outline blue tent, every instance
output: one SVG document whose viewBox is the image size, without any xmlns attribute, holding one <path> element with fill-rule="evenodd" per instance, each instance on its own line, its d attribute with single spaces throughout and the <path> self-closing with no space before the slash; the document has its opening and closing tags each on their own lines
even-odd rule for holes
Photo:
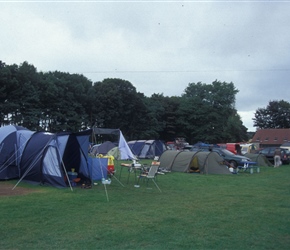
<svg viewBox="0 0 290 250">
<path fill-rule="evenodd" d="M 139 155 L 141 152 L 141 151 L 145 144 L 146 140 L 136 140 L 134 141 L 130 141 L 129 140 L 128 145 L 134 155 L 139 156 Z"/>
<path fill-rule="evenodd" d="M 164 142 L 160 140 L 137 140 L 135 141 L 129 141 L 128 144 L 130 148 L 134 155 L 141 159 L 141 158 L 145 159 L 145 158 L 149 159 L 153 159 L 154 157 L 159 156 L 166 150 L 166 147 Z"/>
<path fill-rule="evenodd" d="M 71 133 L 65 132 L 56 134 L 44 132 L 38 132 L 32 135 L 23 152 L 20 164 L 21 175 L 21 179 L 35 183 L 51 185 L 57 187 L 66 187 L 68 183 L 67 174 L 69 172 L 73 169 L 79 178 L 86 180 L 90 180 L 90 175 L 88 167 L 88 159 L 89 137 L 91 134 L 91 130 L 87 130 L 79 133 Z"/>
<path fill-rule="evenodd" d="M 3 180 L 19 178 L 20 176 L 19 163 L 24 149 L 27 142 L 34 132 L 20 126 L 9 125 L 0 128 L 0 179 Z"/>
</svg>

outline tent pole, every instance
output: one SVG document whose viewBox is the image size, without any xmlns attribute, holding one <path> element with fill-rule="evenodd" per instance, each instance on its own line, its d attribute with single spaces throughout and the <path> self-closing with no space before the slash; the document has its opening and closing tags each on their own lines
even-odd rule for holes
<svg viewBox="0 0 290 250">
<path fill-rule="evenodd" d="M 113 174 L 113 178 L 116 179 L 121 186 L 125 187 L 118 178 L 114 175 Z"/>
<path fill-rule="evenodd" d="M 67 179 L 70 187 L 71 191 L 73 191 L 73 189 L 70 182 L 66 169 L 63 163 L 63 162 L 62 160 L 62 165 Z"/>
<path fill-rule="evenodd" d="M 56 142 L 57 151 L 61 160 L 61 164 L 65 173 L 67 179 L 70 187 L 71 191 L 73 191 L 73 189 L 70 182 L 65 166 L 64 161 L 63 163 L 63 159 L 60 153 L 58 142 L 58 138 L 56 135 L 56 140 L 57 144 Z"/>
<path fill-rule="evenodd" d="M 103 184 L 105 189 L 106 196 L 107 200 L 108 203 L 109 201 L 108 192 L 107 191 L 106 184 Z"/>
<path fill-rule="evenodd" d="M 15 185 L 12 189 L 13 191 L 24 178 L 34 166 L 38 160 L 38 158 L 39 160 L 41 155 L 39 154 L 36 159 L 25 172 L 23 175 Z"/>
<path fill-rule="evenodd" d="M 107 184 L 103 183 L 104 175 L 103 171 L 103 167 L 101 163 L 100 158 L 98 158 L 99 160 L 99 165 L 101 169 L 99 170 L 101 170 L 102 180 L 101 180 L 103 185 L 105 189 L 106 199 L 107 197 L 107 202 L 109 202 L 108 192 L 107 191 L 106 185 Z M 106 168 L 107 170 L 107 167 Z"/>
</svg>

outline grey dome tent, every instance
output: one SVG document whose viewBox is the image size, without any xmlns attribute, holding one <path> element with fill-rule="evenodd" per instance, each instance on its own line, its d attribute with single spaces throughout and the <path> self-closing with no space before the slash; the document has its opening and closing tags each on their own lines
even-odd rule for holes
<svg viewBox="0 0 290 250">
<path fill-rule="evenodd" d="M 20 177 L 20 173 L 19 164 L 21 157 L 23 151 L 28 140 L 34 132 L 27 129 L 21 126 L 9 125 L 0 128 L 0 179 L 2 180 L 15 179 Z"/>
<path fill-rule="evenodd" d="M 106 154 L 113 148 L 116 147 L 116 143 L 115 145 L 114 143 L 110 141 L 106 141 L 101 144 L 95 145 L 94 145 L 91 150 L 90 153 L 94 155 L 101 154 L 105 155 Z"/>
<path fill-rule="evenodd" d="M 268 166 L 273 167 L 273 164 L 268 160 L 266 156 L 262 154 L 257 154 L 247 153 L 243 156 L 245 156 L 251 159 L 251 161 L 256 162 L 257 162 L 258 167 L 259 166 Z"/>
<path fill-rule="evenodd" d="M 188 173 L 192 167 L 199 170 L 200 174 L 231 174 L 231 173 L 226 165 L 224 165 L 224 159 L 215 152 L 209 152 L 199 151 L 195 152 L 189 151 L 179 151 L 165 150 L 159 159 L 160 164 L 160 168 L 162 168 L 174 172 L 184 172 Z"/>
</svg>

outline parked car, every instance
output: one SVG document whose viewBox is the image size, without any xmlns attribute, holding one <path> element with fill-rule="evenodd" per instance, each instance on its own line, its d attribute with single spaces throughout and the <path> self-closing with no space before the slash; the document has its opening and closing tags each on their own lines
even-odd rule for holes
<svg viewBox="0 0 290 250">
<path fill-rule="evenodd" d="M 212 150 L 214 152 L 218 153 L 222 158 L 231 164 L 234 165 L 235 169 L 238 166 L 244 166 L 244 162 L 247 161 L 251 161 L 251 159 L 247 157 L 241 155 L 237 155 L 233 153 L 228 150 L 227 149 L 214 147 L 214 148 L 210 149 Z M 200 148 L 202 149 L 193 148 L 192 151 L 200 150 L 204 151 L 208 151 L 211 150 L 208 148 Z"/>
<path fill-rule="evenodd" d="M 183 151 L 192 151 L 190 150 L 194 147 L 191 145 L 187 145 L 183 147 Z"/>
<path fill-rule="evenodd" d="M 278 147 L 268 147 L 259 150 L 259 153 L 265 155 L 268 160 L 273 163 L 274 163 L 274 155 L 275 149 Z M 290 152 L 289 150 L 284 148 L 280 148 L 281 150 L 281 160 L 283 164 L 289 164 L 290 162 Z"/>
</svg>

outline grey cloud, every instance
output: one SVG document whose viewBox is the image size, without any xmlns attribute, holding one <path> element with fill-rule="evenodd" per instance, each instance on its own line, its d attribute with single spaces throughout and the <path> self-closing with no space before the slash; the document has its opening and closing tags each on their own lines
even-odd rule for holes
<svg viewBox="0 0 290 250">
<path fill-rule="evenodd" d="M 287 92 L 289 81 L 290 60 L 287 54 L 290 49 L 290 35 L 289 31 L 290 15 L 290 4 L 271 2 L 236 2 L 232 1 L 216 2 L 139 2 L 133 1 L 129 3 L 115 2 L 108 3 L 104 2 L 84 3 L 79 2 L 37 3 L 0 3 L 1 41 L 2 60 L 8 64 L 18 64 L 27 61 L 42 71 L 57 70 L 74 73 L 82 73 L 93 81 L 100 81 L 108 77 L 117 77 L 130 81 L 138 91 L 149 96 L 154 93 L 163 93 L 167 96 L 180 95 L 190 82 L 210 83 L 215 80 L 233 82 L 239 91 L 236 101 L 237 110 L 244 113 L 245 124 L 252 124 L 250 117 L 257 108 L 266 106 L 270 100 L 276 99 L 290 101 Z"/>
</svg>

